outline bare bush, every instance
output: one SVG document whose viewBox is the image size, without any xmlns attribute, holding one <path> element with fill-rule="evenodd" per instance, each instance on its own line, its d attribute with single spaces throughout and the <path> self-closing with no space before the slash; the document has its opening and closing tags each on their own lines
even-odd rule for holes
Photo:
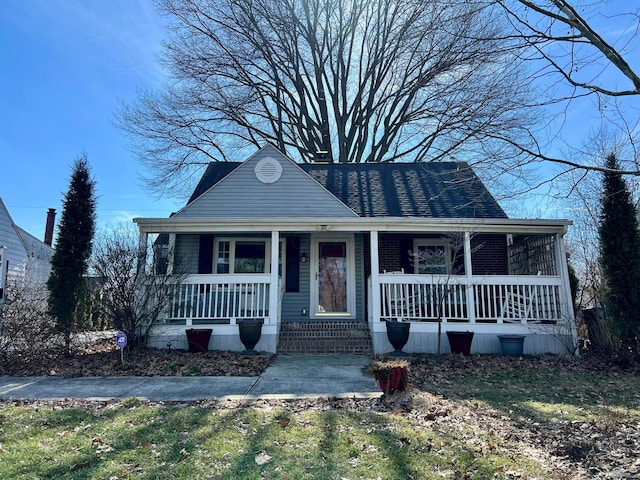
<svg viewBox="0 0 640 480">
<path fill-rule="evenodd" d="M 62 336 L 56 332 L 54 319 L 47 313 L 47 296 L 46 287 L 7 287 L 7 301 L 0 305 L 0 318 L 2 322 L 2 330 L 0 336 L 0 374 L 16 373 L 35 364 L 41 364 L 49 358 L 61 355 L 64 350 L 64 344 Z"/>
<path fill-rule="evenodd" d="M 92 259 L 92 269 L 97 278 L 94 299 L 94 307 L 104 325 L 124 332 L 129 338 L 129 344 L 133 346 L 144 345 L 150 330 L 159 320 L 172 298 L 172 286 L 177 285 L 184 276 L 175 273 L 169 274 L 155 263 L 148 268 L 144 265 L 145 251 L 140 247 L 135 229 L 123 227 L 106 231 L 97 241 Z M 166 255 L 173 257 L 167 246 Z M 157 258 L 151 258 L 152 262 L 159 262 Z"/>
</svg>

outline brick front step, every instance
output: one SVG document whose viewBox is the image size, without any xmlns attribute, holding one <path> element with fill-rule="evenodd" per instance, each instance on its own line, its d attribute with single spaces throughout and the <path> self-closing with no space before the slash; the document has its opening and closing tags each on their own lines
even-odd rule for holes
<svg viewBox="0 0 640 480">
<path fill-rule="evenodd" d="M 289 322 L 281 324 L 277 353 L 288 354 L 371 354 L 373 350 L 368 324 L 360 321 L 307 321 L 303 322 Z"/>
</svg>

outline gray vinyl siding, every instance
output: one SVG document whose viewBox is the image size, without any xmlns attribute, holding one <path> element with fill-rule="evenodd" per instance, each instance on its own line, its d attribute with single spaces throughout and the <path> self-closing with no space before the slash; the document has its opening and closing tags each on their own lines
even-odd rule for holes
<svg viewBox="0 0 640 480">
<path fill-rule="evenodd" d="M 198 264 L 199 242 L 200 235 L 196 234 L 176 234 L 174 266 L 174 273 L 179 274 L 198 274 Z"/>
<path fill-rule="evenodd" d="M 310 303 L 310 260 L 305 263 L 299 263 L 299 292 L 285 292 L 283 297 L 281 315 L 283 321 L 300 321 L 309 319 Z M 310 259 L 310 238 L 309 234 L 300 235 L 300 254 L 306 253 L 307 258 Z M 303 308 L 307 311 L 307 315 L 302 315 Z"/>
<path fill-rule="evenodd" d="M 355 233 L 355 250 L 356 298 L 356 320 L 366 320 L 365 309 L 365 295 L 366 281 L 364 273 L 364 262 L 363 235 L 360 233 Z"/>
<path fill-rule="evenodd" d="M 214 186 L 177 213 L 177 217 L 218 219 L 225 218 L 312 217 L 356 217 L 356 214 L 303 171 L 293 162 L 274 148 L 268 145 Z M 279 180 L 272 184 L 264 184 L 257 179 L 254 170 L 256 163 L 266 157 L 276 158 L 281 164 L 283 171 Z"/>
</svg>

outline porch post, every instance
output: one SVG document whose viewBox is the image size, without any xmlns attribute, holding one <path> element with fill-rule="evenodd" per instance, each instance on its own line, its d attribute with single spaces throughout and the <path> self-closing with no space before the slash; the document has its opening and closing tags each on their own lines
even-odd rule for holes
<svg viewBox="0 0 640 480">
<path fill-rule="evenodd" d="M 148 238 L 148 232 L 140 231 L 139 237 L 139 241 L 138 245 L 139 249 L 138 265 L 137 267 L 139 272 L 141 270 L 143 274 L 147 274 L 151 273 L 147 271 L 147 260 Z"/>
<path fill-rule="evenodd" d="M 7 277 L 6 266 L 8 261 L 6 259 L 6 253 L 8 248 L 4 246 L 0 246 L 0 302 L 1 304 L 6 296 L 6 284 Z"/>
<path fill-rule="evenodd" d="M 169 236 L 168 242 L 167 275 L 172 275 L 174 268 L 175 252 L 176 238 L 176 233 L 170 233 Z"/>
<path fill-rule="evenodd" d="M 470 323 L 476 323 L 475 310 L 475 306 L 473 284 L 472 259 L 471 256 L 471 235 L 469 231 L 464 231 L 464 262 L 466 281 L 466 290 L 467 312 Z"/>
<path fill-rule="evenodd" d="M 379 269 L 379 252 L 378 231 L 370 231 L 370 245 L 371 279 L 371 300 L 372 310 L 371 314 L 374 324 L 380 321 L 380 292 Z"/>
<path fill-rule="evenodd" d="M 269 323 L 275 325 L 278 323 L 279 311 L 278 305 L 279 297 L 279 274 L 278 270 L 279 254 L 279 231 L 272 231 L 271 238 L 271 275 L 269 291 Z"/>
<path fill-rule="evenodd" d="M 575 322 L 574 307 L 571 294 L 568 269 L 568 263 L 564 243 L 563 234 L 559 233 L 555 235 L 555 246 L 556 260 L 558 268 L 558 273 L 561 277 L 563 296 L 565 301 L 561 302 L 561 313 L 562 315 L 561 322 L 567 322 L 569 326 L 576 355 L 579 355 L 578 344 L 578 339 L 576 326 Z"/>
</svg>

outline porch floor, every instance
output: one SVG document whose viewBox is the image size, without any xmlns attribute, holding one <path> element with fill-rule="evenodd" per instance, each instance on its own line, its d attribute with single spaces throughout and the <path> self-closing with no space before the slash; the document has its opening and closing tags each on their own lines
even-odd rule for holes
<svg viewBox="0 0 640 480">
<path fill-rule="evenodd" d="M 373 352 L 372 342 L 367 321 L 306 321 L 304 322 L 282 322 L 280 329 L 280 333 L 277 351 L 280 354 L 353 354 L 367 355 Z"/>
</svg>

